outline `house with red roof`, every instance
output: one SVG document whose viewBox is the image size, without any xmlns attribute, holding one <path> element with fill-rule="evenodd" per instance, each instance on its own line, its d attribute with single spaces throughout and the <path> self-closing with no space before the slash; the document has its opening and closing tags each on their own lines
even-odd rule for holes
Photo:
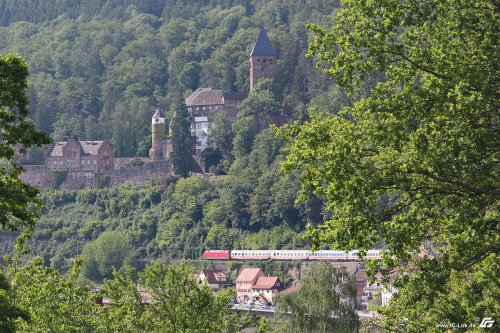
<svg viewBox="0 0 500 333">
<path fill-rule="evenodd" d="M 252 299 L 262 301 L 268 303 L 268 302 L 273 303 L 275 298 L 277 294 L 285 289 L 282 283 L 278 277 L 270 277 L 262 276 L 257 279 L 256 283 L 252 287 Z"/>
<path fill-rule="evenodd" d="M 264 272 L 259 268 L 244 268 L 241 272 L 236 280 L 237 301 L 240 303 L 245 302 L 249 300 L 254 301 L 273 302 L 277 294 L 281 291 L 285 289 L 282 282 L 280 281 L 278 277 L 271 277 L 265 276 Z"/>
<path fill-rule="evenodd" d="M 263 271 L 259 268 L 244 268 L 240 273 L 236 280 L 236 286 L 237 300 L 239 303 L 244 302 L 248 300 L 252 300 L 252 288 L 255 284 L 258 278 L 265 275 Z"/>
</svg>

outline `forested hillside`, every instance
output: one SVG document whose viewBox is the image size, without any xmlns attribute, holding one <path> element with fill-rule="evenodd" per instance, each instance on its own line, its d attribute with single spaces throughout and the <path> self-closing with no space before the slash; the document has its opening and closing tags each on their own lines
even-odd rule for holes
<svg viewBox="0 0 500 333">
<path fill-rule="evenodd" d="M 270 130 L 265 130 L 256 137 L 253 149 L 250 154 L 235 161 L 226 176 L 220 177 L 202 178 L 194 176 L 144 188 L 127 186 L 97 190 L 59 191 L 46 192 L 41 196 L 45 202 L 45 209 L 35 231 L 33 242 L 34 254 L 43 256 L 47 262 L 51 262 L 63 271 L 69 268 L 73 256 L 81 252 L 89 261 L 84 262 L 84 273 L 96 280 L 107 275 L 91 271 L 99 266 L 98 262 L 108 260 L 107 256 L 116 247 L 121 247 L 119 263 L 127 262 L 139 264 L 138 259 L 171 259 L 188 258 L 199 259 L 204 249 L 287 249 L 308 248 L 309 244 L 300 234 L 306 223 L 318 224 L 323 221 L 322 203 L 313 197 L 297 206 L 294 201 L 301 186 L 293 174 L 284 175 L 277 172 L 278 162 L 283 157 L 278 154 L 281 143 Z M 91 248 L 100 243 L 99 236 L 112 230 L 120 232 L 106 236 L 105 248 L 91 252 Z M 111 265 L 105 268 L 111 273 Z M 122 235 L 126 236 L 127 241 L 123 240 Z"/>
<path fill-rule="evenodd" d="M 277 1 L 192 1 L 188 0 L 168 1 L 103 1 L 0 1 L 0 16 L 2 25 L 8 25 L 0 29 L 0 54 L 11 52 L 23 55 L 30 67 L 30 103 L 33 118 L 39 129 L 50 132 L 55 140 L 74 135 L 82 140 L 110 140 L 117 156 L 146 156 L 150 147 L 150 118 L 158 106 L 170 117 L 170 106 L 175 96 L 187 94 L 198 87 L 211 87 L 228 91 L 249 92 L 249 72 L 248 57 L 261 23 L 265 26 L 277 52 L 280 72 L 277 82 L 283 100 L 295 109 L 298 114 L 303 113 L 311 98 L 328 89 L 329 83 L 322 74 L 314 69 L 313 62 L 305 57 L 308 41 L 307 22 L 326 22 L 338 6 L 337 1 L 311 1 L 299 0 Z M 31 162 L 41 162 L 41 153 L 31 155 Z"/>
<path fill-rule="evenodd" d="M 99 271 L 99 264 L 110 258 L 97 258 L 103 233 L 107 242 L 115 242 L 123 256 L 114 260 L 136 264 L 141 259 L 198 258 L 203 250 L 211 248 L 289 249 L 309 247 L 301 235 L 307 223 L 317 224 L 323 221 L 322 203 L 314 197 L 298 205 L 294 204 L 300 185 L 294 174 L 278 174 L 282 143 L 269 128 L 257 134 L 252 125 L 259 108 L 271 109 L 287 103 L 298 119 L 306 119 L 308 105 L 333 113 L 349 101 L 305 56 L 310 37 L 305 25 L 309 22 L 326 23 L 338 6 L 338 2 L 297 0 L 279 1 L 140 1 L 0 1 L 0 53 L 14 52 L 23 55 L 30 67 L 29 92 L 32 117 L 39 129 L 49 132 L 56 141 L 68 135 L 88 140 L 109 140 L 117 156 L 147 156 L 151 143 L 150 118 L 157 107 L 161 108 L 169 119 L 179 95 L 184 96 L 200 86 L 246 93 L 249 89 L 249 70 L 248 57 L 260 25 L 264 25 L 277 52 L 279 74 L 276 79 L 263 81 L 243 105 L 242 115 L 233 124 L 223 117 L 216 117 L 211 142 L 224 153 L 224 159 L 213 171 L 227 176 L 208 179 L 192 177 L 144 188 L 124 187 L 120 188 L 66 192 L 57 191 L 44 193 L 45 207 L 32 241 L 35 255 L 40 255 L 63 271 L 70 267 L 72 257 L 85 250 L 88 260 L 84 270 L 87 276 L 98 279 L 111 273 Z M 34 149 L 29 153 L 30 163 L 43 163 L 43 149 Z"/>
</svg>

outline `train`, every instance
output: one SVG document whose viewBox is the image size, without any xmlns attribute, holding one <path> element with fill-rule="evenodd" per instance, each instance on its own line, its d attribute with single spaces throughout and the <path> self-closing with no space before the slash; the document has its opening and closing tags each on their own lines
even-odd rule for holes
<svg viewBox="0 0 500 333">
<path fill-rule="evenodd" d="M 344 251 L 326 250 L 321 250 L 313 252 L 308 250 L 208 250 L 203 253 L 202 258 L 209 260 L 281 260 L 317 260 L 340 261 L 344 261 L 359 260 L 359 250 L 353 250 L 348 252 Z M 381 250 L 368 250 L 363 257 L 365 259 L 370 259 L 381 260 Z"/>
</svg>

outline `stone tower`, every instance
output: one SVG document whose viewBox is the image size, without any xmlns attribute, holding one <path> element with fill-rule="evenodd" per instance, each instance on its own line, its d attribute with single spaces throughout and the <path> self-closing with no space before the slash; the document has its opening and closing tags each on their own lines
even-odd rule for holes
<svg viewBox="0 0 500 333">
<path fill-rule="evenodd" d="M 250 93 L 260 79 L 265 78 L 273 77 L 277 74 L 276 53 L 271 43 L 263 26 L 261 26 L 260 29 L 259 34 L 251 52 L 249 59 L 250 65 Z"/>
<path fill-rule="evenodd" d="M 165 119 L 161 116 L 160 111 L 158 108 L 152 118 L 152 147 L 149 153 L 151 160 L 156 161 L 162 160 L 166 158 L 165 152 L 166 148 L 165 125 Z"/>
</svg>

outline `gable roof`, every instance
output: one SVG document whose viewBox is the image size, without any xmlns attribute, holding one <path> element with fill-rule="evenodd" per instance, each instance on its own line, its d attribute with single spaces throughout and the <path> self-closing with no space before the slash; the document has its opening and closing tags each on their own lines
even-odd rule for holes
<svg viewBox="0 0 500 333">
<path fill-rule="evenodd" d="M 102 146 L 104 143 L 104 141 L 78 141 L 80 144 L 84 152 L 84 154 L 95 155 L 97 155 L 99 150 Z"/>
<path fill-rule="evenodd" d="M 359 262 L 340 262 L 338 263 L 334 263 L 334 267 L 337 267 L 344 270 L 346 272 L 350 274 L 354 274 L 359 270 L 361 266 Z"/>
<path fill-rule="evenodd" d="M 231 100 L 242 101 L 247 98 L 247 94 L 239 92 L 222 92 L 224 101 L 227 100 Z"/>
<path fill-rule="evenodd" d="M 216 284 L 227 283 L 227 281 L 216 280 L 218 279 L 216 278 L 226 278 L 226 276 L 222 270 L 214 269 L 204 269 L 202 270 L 207 280 L 208 284 Z"/>
<path fill-rule="evenodd" d="M 75 141 L 81 148 L 83 152 L 83 155 L 89 155 L 94 156 L 98 155 L 98 152 L 104 143 L 104 141 Z M 67 142 L 56 142 L 53 146 L 49 153 L 49 157 L 63 157 L 63 151 L 64 147 L 69 143 Z"/>
<path fill-rule="evenodd" d="M 207 105 L 223 105 L 224 103 L 223 94 L 222 90 L 214 90 L 211 88 L 198 88 L 185 99 L 186 106 Z"/>
<path fill-rule="evenodd" d="M 276 56 L 275 50 L 274 49 L 263 26 L 261 26 L 260 29 L 258 36 L 252 50 L 250 54 L 250 57 L 255 56 Z"/>
<path fill-rule="evenodd" d="M 262 276 L 258 278 L 254 286 L 252 286 L 252 288 L 257 289 L 271 289 L 275 286 L 278 281 L 279 283 L 279 278 L 277 277 L 270 277 Z"/>
<path fill-rule="evenodd" d="M 260 272 L 262 272 L 260 268 L 244 268 L 241 272 L 236 280 L 236 282 L 246 282 L 250 281 L 250 282 L 254 280 Z"/>
<path fill-rule="evenodd" d="M 162 116 L 159 108 L 157 108 L 155 112 L 155 113 L 152 118 L 154 119 L 159 118 L 163 117 Z"/>
</svg>

